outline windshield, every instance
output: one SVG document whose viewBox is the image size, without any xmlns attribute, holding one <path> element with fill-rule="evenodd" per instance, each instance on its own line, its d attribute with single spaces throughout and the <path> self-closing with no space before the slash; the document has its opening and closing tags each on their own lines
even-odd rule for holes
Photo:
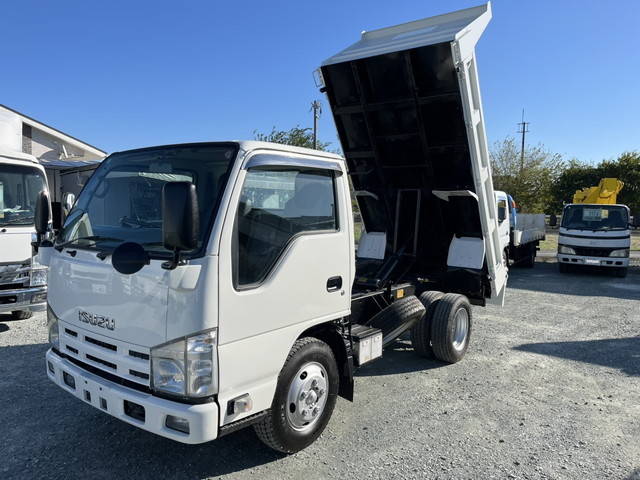
<svg viewBox="0 0 640 480">
<path fill-rule="evenodd" d="M 161 199 L 163 186 L 168 182 L 187 181 L 195 183 L 199 206 L 200 234 L 198 245 L 192 254 L 202 249 L 216 212 L 219 199 L 226 183 L 228 171 L 237 152 L 237 146 L 229 144 L 202 144 L 154 148 L 114 154 L 104 160 L 89 181 L 69 215 L 61 232 L 56 241 L 56 246 L 67 245 L 90 249 L 112 249 L 124 241 L 136 242 L 142 245 L 151 255 L 167 256 L 170 252 L 163 247 Z"/>
<path fill-rule="evenodd" d="M 39 169 L 33 167 L 16 165 L 0 164 L 0 227 L 11 225 L 34 225 L 35 205 L 39 192 L 46 189 L 46 183 L 44 175 Z"/>
<path fill-rule="evenodd" d="M 617 206 L 595 205 L 570 205 L 564 211 L 561 226 L 568 229 L 597 230 L 627 230 L 629 221 L 627 210 L 623 207 Z"/>
</svg>

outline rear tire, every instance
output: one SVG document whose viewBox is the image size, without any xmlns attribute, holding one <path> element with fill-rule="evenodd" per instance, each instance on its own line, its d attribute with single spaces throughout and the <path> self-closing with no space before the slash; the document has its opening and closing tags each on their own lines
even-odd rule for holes
<svg viewBox="0 0 640 480">
<path fill-rule="evenodd" d="M 286 453 L 295 453 L 307 447 L 319 437 L 329 421 L 335 405 L 339 386 L 339 376 L 335 358 L 331 349 L 325 342 L 313 337 L 307 337 L 296 340 L 280 373 L 271 409 L 266 417 L 254 425 L 254 430 L 261 441 L 274 450 Z"/>
<path fill-rule="evenodd" d="M 433 316 L 437 302 L 444 296 L 444 293 L 437 291 L 427 291 L 422 293 L 419 297 L 420 302 L 424 305 L 426 312 L 424 316 L 411 328 L 411 343 L 416 353 L 426 358 L 433 358 L 433 350 L 431 344 L 431 325 Z"/>
<path fill-rule="evenodd" d="M 31 311 L 11 311 L 11 316 L 13 320 L 23 320 L 31 318 L 33 314 Z"/>
<path fill-rule="evenodd" d="M 373 328 L 377 328 L 381 330 L 383 334 L 383 347 L 388 345 L 416 324 L 424 315 L 426 310 L 424 306 L 417 297 L 411 295 L 396 301 L 372 317 L 372 319 L 366 324 Z"/>
<path fill-rule="evenodd" d="M 431 339 L 433 350 L 435 357 L 447 363 L 456 363 L 463 358 L 468 348 L 471 333 L 472 321 L 472 315 L 470 303 L 465 296 L 457 294 L 446 294 L 436 304 L 432 320 Z"/>
</svg>

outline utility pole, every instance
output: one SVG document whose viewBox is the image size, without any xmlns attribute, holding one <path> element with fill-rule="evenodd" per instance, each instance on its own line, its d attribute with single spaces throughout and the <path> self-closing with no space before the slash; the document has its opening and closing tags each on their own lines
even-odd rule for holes
<svg viewBox="0 0 640 480">
<path fill-rule="evenodd" d="M 320 101 L 316 100 L 312 102 L 310 111 L 313 111 L 313 148 L 317 150 L 317 122 L 322 112 L 322 107 Z"/>
<path fill-rule="evenodd" d="M 520 171 L 522 172 L 524 169 L 524 163 L 525 141 L 525 136 L 529 131 L 528 126 L 531 122 L 524 122 L 524 108 L 522 111 L 522 121 L 518 125 L 519 127 L 517 132 L 522 134 L 521 145 L 521 160 Z"/>
</svg>

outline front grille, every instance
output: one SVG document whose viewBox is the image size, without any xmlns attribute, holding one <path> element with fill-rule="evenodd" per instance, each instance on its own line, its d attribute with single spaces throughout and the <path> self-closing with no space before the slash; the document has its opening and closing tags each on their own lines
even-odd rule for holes
<svg viewBox="0 0 640 480">
<path fill-rule="evenodd" d="M 94 356 L 89 354 L 84 354 L 87 359 L 97 363 L 99 363 L 108 367 L 114 370 L 117 370 L 117 365 L 115 364 L 100 358 Z"/>
<path fill-rule="evenodd" d="M 612 251 L 617 248 L 609 248 L 587 247 L 573 246 L 572 248 L 574 249 L 577 255 L 599 257 L 608 257 Z"/>
<path fill-rule="evenodd" d="M 21 288 L 29 281 L 30 261 L 20 264 L 0 265 L 0 289 L 10 289 L 5 287 L 10 286 L 13 288 Z"/>
<path fill-rule="evenodd" d="M 144 379 L 148 380 L 150 375 L 142 372 L 139 372 L 135 370 L 129 370 L 129 373 L 134 376 Z"/>
<path fill-rule="evenodd" d="M 107 349 L 114 351 L 117 351 L 117 346 L 112 344 L 107 343 L 93 338 L 91 337 L 85 336 L 85 341 L 101 347 Z"/>
<path fill-rule="evenodd" d="M 0 284 L 0 291 L 7 290 L 11 290 L 24 288 L 24 283 L 11 283 L 9 284 Z"/>
<path fill-rule="evenodd" d="M 129 355 L 143 360 L 149 360 L 149 356 L 150 355 L 139 352 L 131 350 L 129 350 Z"/>
<path fill-rule="evenodd" d="M 150 382 L 150 372 L 149 349 L 145 352 L 144 348 L 102 335 L 96 332 L 90 332 L 79 326 L 66 324 L 61 320 L 60 337 L 60 348 L 68 357 L 92 366 L 92 368 L 118 377 L 127 382 L 147 387 Z"/>
</svg>

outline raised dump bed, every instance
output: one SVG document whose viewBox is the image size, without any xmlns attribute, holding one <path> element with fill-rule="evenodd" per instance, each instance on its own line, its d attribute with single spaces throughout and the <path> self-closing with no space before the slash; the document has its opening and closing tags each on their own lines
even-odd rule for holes
<svg viewBox="0 0 640 480">
<path fill-rule="evenodd" d="M 366 230 L 358 257 L 356 286 L 364 290 L 381 287 L 407 279 L 416 280 L 449 291 L 463 292 L 479 304 L 490 297 L 501 303 L 507 273 L 499 249 L 496 214 L 474 48 L 491 17 L 490 3 L 481 6 L 388 28 L 363 33 L 359 41 L 324 62 L 320 70 L 320 80 L 328 98 L 355 190 Z"/>
</svg>

